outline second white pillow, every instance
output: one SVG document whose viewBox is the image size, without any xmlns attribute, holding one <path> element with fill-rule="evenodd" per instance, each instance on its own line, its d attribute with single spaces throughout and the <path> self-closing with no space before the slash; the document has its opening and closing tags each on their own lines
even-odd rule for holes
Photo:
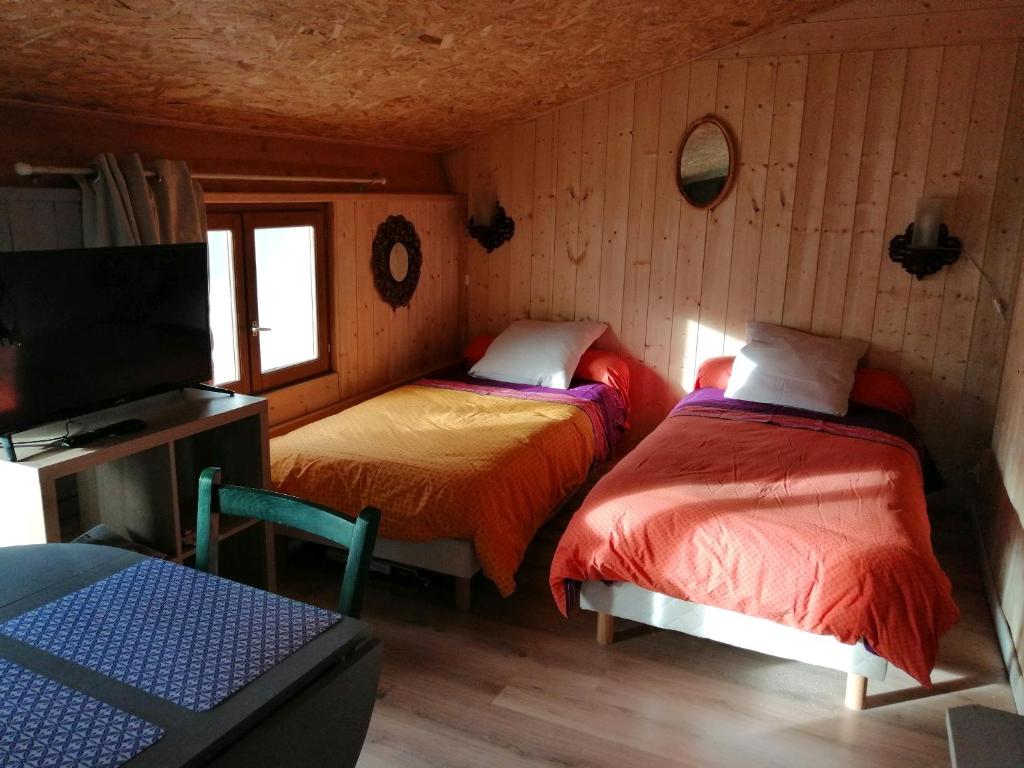
<svg viewBox="0 0 1024 768">
<path fill-rule="evenodd" d="M 725 394 L 727 398 L 780 405 L 836 415 L 845 415 L 858 363 L 867 350 L 867 343 L 861 340 L 828 338 L 770 324 L 753 322 L 748 324 L 747 343 L 737 354 Z"/>
<path fill-rule="evenodd" d="M 606 324 L 592 321 L 558 322 L 520 320 L 513 323 L 493 340 L 484 356 L 469 371 L 471 376 L 510 383 L 527 384 L 562 389 L 568 389 L 573 374 L 583 353 L 606 329 Z"/>
</svg>

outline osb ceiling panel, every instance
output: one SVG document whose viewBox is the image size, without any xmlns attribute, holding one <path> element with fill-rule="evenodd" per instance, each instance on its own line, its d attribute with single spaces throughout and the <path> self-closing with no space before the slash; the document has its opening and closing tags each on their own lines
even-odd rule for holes
<svg viewBox="0 0 1024 768">
<path fill-rule="evenodd" d="M 330 2 L 325 0 L 0 0 L 0 97 L 234 128 L 257 129 L 435 150 L 450 149 L 479 134 L 690 59 L 758 32 L 840 3 L 836 0 L 416 0 Z"/>
</svg>

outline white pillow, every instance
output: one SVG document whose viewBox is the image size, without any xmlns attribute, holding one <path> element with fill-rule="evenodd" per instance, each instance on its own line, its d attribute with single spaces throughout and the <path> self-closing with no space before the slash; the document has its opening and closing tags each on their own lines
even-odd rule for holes
<svg viewBox="0 0 1024 768">
<path fill-rule="evenodd" d="M 736 356 L 725 397 L 735 399 L 786 406 L 835 415 L 846 415 L 858 363 L 867 350 L 867 343 L 861 340 L 826 338 L 775 325 L 754 322 L 747 325 L 747 343 Z"/>
<path fill-rule="evenodd" d="M 469 371 L 471 376 L 504 382 L 535 385 L 566 390 L 583 353 L 606 330 L 606 324 L 599 322 L 551 322 L 531 320 L 520 320 L 513 323 L 494 339 L 484 356 Z"/>
</svg>

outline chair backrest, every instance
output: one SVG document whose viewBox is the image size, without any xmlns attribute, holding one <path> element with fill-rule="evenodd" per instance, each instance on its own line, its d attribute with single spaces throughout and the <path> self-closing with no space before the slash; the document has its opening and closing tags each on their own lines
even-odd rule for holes
<svg viewBox="0 0 1024 768">
<path fill-rule="evenodd" d="M 380 520 L 380 511 L 372 507 L 365 507 L 354 520 L 329 508 L 286 495 L 265 490 L 219 484 L 220 470 L 217 466 L 203 469 L 199 479 L 196 542 L 196 568 L 216 574 L 219 515 L 224 514 L 290 526 L 326 539 L 348 549 L 348 557 L 340 589 L 339 612 L 358 619 L 361 611 L 362 598 Z"/>
</svg>

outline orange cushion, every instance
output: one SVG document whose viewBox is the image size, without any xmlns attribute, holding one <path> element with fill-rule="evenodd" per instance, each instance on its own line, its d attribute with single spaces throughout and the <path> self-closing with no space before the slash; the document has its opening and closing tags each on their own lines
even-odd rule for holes
<svg viewBox="0 0 1024 768">
<path fill-rule="evenodd" d="M 908 419 L 913 416 L 915 405 L 913 395 L 905 383 L 895 374 L 884 370 L 868 368 L 861 368 L 856 371 L 855 381 L 850 396 L 852 402 L 892 411 Z"/>
<path fill-rule="evenodd" d="M 625 400 L 627 410 L 629 406 L 630 375 L 628 364 L 619 356 L 609 351 L 591 348 L 584 352 L 574 372 L 574 378 L 606 384 L 620 392 Z M 483 357 L 495 336 L 488 335 L 479 335 L 469 342 L 463 352 L 463 361 L 472 366 Z"/>
<path fill-rule="evenodd" d="M 734 359 L 733 355 L 732 356 L 714 357 L 705 360 L 699 367 L 695 383 L 695 389 L 707 388 L 726 389 L 728 385 Z"/>
<path fill-rule="evenodd" d="M 630 373 L 628 365 L 622 358 L 610 351 L 591 348 L 584 351 L 573 377 L 605 384 L 615 389 L 622 395 L 627 413 L 630 409 L 629 393 L 630 389 Z"/>
<path fill-rule="evenodd" d="M 851 402 L 894 412 L 908 419 L 912 417 L 914 410 L 914 400 L 912 394 L 904 382 L 895 374 L 884 370 L 868 368 L 860 368 L 856 371 L 854 384 L 849 398 Z M 707 388 L 723 389 L 727 388 L 734 358 L 730 356 L 708 358 L 699 368 L 694 389 Z"/>
<path fill-rule="evenodd" d="M 474 338 L 468 343 L 463 352 L 463 361 L 471 366 L 474 365 L 482 359 L 490 345 L 494 341 L 494 336 L 488 335 L 479 335 Z"/>
</svg>

